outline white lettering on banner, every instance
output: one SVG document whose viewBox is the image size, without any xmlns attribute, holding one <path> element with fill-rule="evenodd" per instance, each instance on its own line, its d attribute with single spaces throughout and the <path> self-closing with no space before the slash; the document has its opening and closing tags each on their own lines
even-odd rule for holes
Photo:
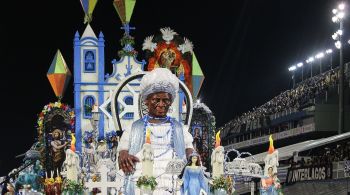
<svg viewBox="0 0 350 195">
<path fill-rule="evenodd" d="M 322 180 L 331 179 L 332 177 L 331 172 L 332 174 L 332 169 L 330 165 L 326 166 L 308 167 L 293 168 L 288 170 L 286 181 L 287 185 L 302 181 L 315 180 Z"/>
<path fill-rule="evenodd" d="M 273 134 L 272 135 L 274 140 L 277 140 L 286 138 L 298 135 L 315 131 L 315 126 L 314 124 L 311 124 L 300 127 L 299 127 L 281 132 Z M 234 148 L 237 149 L 260 144 L 267 143 L 269 140 L 269 135 L 268 135 L 257 138 L 253 139 L 252 139 L 237 143 L 228 145 L 224 147 L 226 151 L 227 150 L 230 148 Z"/>
</svg>

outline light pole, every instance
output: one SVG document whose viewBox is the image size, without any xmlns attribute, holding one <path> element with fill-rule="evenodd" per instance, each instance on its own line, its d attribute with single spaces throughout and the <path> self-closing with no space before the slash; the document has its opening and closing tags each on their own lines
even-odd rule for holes
<svg viewBox="0 0 350 195">
<path fill-rule="evenodd" d="M 298 66 L 296 67 L 301 68 L 301 76 L 303 82 L 304 73 L 304 70 L 303 63 L 301 62 L 296 65 Z"/>
<path fill-rule="evenodd" d="M 324 53 L 322 52 L 318 53 L 315 57 L 315 58 L 320 60 L 319 61 L 320 75 L 322 72 L 322 58 L 324 57 Z"/>
<path fill-rule="evenodd" d="M 332 49 L 327 49 L 326 52 L 327 55 L 330 55 L 330 65 L 331 71 L 333 68 L 333 64 L 332 55 L 333 57 L 332 52 L 333 52 Z"/>
<path fill-rule="evenodd" d="M 295 65 L 290 67 L 287 69 L 291 72 L 292 72 L 293 87 L 294 89 L 295 86 L 295 74 L 296 66 Z"/>
<path fill-rule="evenodd" d="M 313 71 L 312 64 L 314 60 L 314 57 L 309 57 L 306 61 L 309 65 L 310 63 L 311 73 L 311 77 L 309 78 L 313 77 Z"/>
<path fill-rule="evenodd" d="M 338 5 L 338 9 L 333 9 L 332 12 L 334 15 L 331 20 L 335 23 L 339 23 L 339 29 L 332 36 L 332 38 L 336 41 L 335 44 L 336 48 L 339 49 L 339 55 L 340 59 L 339 66 L 339 109 L 338 130 L 338 134 L 341 134 L 343 130 L 344 122 L 344 77 L 343 79 L 344 73 L 343 56 L 342 45 L 343 25 L 343 20 L 345 15 L 344 8 L 345 10 L 345 5 L 346 4 L 342 3 Z"/>
</svg>

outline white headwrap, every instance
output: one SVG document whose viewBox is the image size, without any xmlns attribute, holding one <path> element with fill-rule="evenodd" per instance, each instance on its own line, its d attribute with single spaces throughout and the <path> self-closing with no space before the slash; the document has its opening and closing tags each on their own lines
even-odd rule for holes
<svg viewBox="0 0 350 195">
<path fill-rule="evenodd" d="M 169 70 L 165 68 L 157 68 L 147 73 L 146 73 L 142 79 L 141 81 L 140 88 L 142 99 L 144 101 L 151 94 L 159 92 L 164 92 L 168 93 L 172 95 L 172 99 L 174 100 L 179 89 L 179 81 L 177 77 Z"/>
</svg>

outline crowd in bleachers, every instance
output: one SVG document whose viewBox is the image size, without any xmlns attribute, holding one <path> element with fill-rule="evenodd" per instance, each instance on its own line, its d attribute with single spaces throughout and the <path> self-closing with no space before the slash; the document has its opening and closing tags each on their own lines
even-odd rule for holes
<svg viewBox="0 0 350 195">
<path fill-rule="evenodd" d="M 325 94 L 328 89 L 329 88 L 337 85 L 338 81 L 338 69 L 334 69 L 315 76 L 307 79 L 299 83 L 295 88 L 283 92 L 261 106 L 253 109 L 232 120 L 223 127 L 224 131 L 230 130 L 230 133 L 238 133 L 247 128 L 242 128 L 243 125 L 244 127 L 252 122 L 250 121 L 258 120 L 262 121 L 265 120 L 274 114 L 289 110 L 298 110 L 311 103 L 314 98 L 322 94 Z"/>
<path fill-rule="evenodd" d="M 306 166 L 325 165 L 334 162 L 349 160 L 350 160 L 350 141 L 346 141 L 346 142 L 337 143 L 332 145 L 327 146 L 323 148 L 318 148 L 314 150 L 316 151 L 311 151 L 311 155 L 308 157 L 303 158 L 305 157 L 299 158 L 301 159 L 296 162 L 295 162 L 291 159 L 290 158 L 290 163 L 292 167 Z"/>
</svg>

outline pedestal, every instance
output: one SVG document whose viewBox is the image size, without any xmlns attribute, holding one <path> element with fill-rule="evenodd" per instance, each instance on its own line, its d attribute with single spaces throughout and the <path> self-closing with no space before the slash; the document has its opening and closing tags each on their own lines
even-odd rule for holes
<svg viewBox="0 0 350 195">
<path fill-rule="evenodd" d="M 227 195 L 227 193 L 225 189 L 215 189 L 214 191 L 214 195 Z"/>
<path fill-rule="evenodd" d="M 151 190 L 151 186 L 148 186 L 142 185 L 140 188 L 141 195 L 152 195 L 153 193 L 152 188 Z"/>
</svg>

